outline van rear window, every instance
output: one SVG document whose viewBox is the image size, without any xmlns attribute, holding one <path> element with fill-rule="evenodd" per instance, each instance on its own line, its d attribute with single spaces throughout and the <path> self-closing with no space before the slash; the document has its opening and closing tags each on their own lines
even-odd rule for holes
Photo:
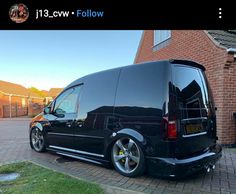
<svg viewBox="0 0 236 194">
<path fill-rule="evenodd" d="M 207 108 L 208 100 L 208 94 L 205 81 L 202 75 L 202 71 L 196 68 L 186 66 L 182 65 L 175 65 L 174 70 L 174 81 L 176 89 L 177 99 L 178 109 L 180 110 L 181 114 L 181 118 L 184 119 L 198 118 L 207 117 L 208 107 Z"/>
</svg>

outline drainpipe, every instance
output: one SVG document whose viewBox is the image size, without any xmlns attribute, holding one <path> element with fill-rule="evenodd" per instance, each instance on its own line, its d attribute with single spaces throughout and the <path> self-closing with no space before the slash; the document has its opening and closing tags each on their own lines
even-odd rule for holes
<svg viewBox="0 0 236 194">
<path fill-rule="evenodd" d="M 11 104 L 12 98 L 12 94 L 9 94 L 9 107 L 10 111 L 9 109 L 10 118 L 12 118 L 12 109 Z"/>
</svg>

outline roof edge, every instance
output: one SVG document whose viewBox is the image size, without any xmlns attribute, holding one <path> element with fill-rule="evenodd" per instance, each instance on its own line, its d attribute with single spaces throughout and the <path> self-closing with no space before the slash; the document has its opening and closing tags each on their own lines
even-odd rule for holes
<svg viewBox="0 0 236 194">
<path fill-rule="evenodd" d="M 29 96 L 31 95 L 27 96 L 23 95 L 15 94 L 12 93 L 12 94 L 1 91 L 0 92 L 1 93 L 4 95 L 11 96 L 23 97 L 26 98 L 30 98 L 41 99 L 45 99 L 43 97 Z"/>
</svg>

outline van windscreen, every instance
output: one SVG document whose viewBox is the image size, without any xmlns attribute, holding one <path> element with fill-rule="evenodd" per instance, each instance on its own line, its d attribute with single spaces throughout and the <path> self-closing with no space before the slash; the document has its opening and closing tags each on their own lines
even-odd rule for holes
<svg viewBox="0 0 236 194">
<path fill-rule="evenodd" d="M 208 109 L 208 105 L 209 99 L 208 95 L 207 86 L 205 82 L 204 76 L 202 75 L 202 71 L 196 68 L 183 65 L 175 65 L 174 68 L 174 82 L 177 99 L 177 105 L 181 115 L 181 119 L 190 119 L 207 117 Z"/>
</svg>

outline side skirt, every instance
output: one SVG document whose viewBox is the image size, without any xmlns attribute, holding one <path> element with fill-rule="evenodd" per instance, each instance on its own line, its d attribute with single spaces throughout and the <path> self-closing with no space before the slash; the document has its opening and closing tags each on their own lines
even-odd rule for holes
<svg viewBox="0 0 236 194">
<path fill-rule="evenodd" d="M 73 158 L 87 162 L 93 163 L 98 165 L 102 165 L 108 167 L 112 166 L 111 165 L 111 162 L 107 160 L 102 159 L 89 156 L 79 154 L 65 151 L 57 150 L 59 149 L 46 148 L 47 150 L 57 154 L 62 155 L 64 156 Z"/>
<path fill-rule="evenodd" d="M 102 163 L 97 161 L 85 158 L 80 156 L 76 156 L 74 155 L 61 152 L 56 152 L 56 153 L 61 155 L 70 157 L 75 158 L 81 160 L 88 161 L 86 162 L 91 162 L 97 164 L 102 165 Z"/>
</svg>

